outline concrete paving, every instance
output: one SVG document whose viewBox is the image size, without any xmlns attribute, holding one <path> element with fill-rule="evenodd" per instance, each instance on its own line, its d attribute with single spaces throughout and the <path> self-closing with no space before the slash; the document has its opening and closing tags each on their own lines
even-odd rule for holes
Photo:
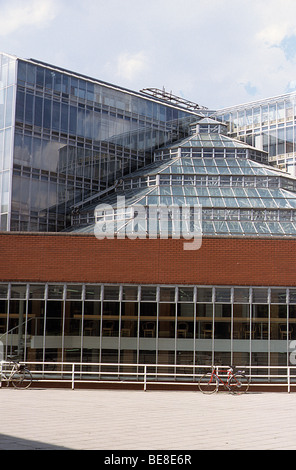
<svg viewBox="0 0 296 470">
<path fill-rule="evenodd" d="M 104 390 L 32 389 L 22 391 L 4 387 L 0 391 L 0 450 L 163 450 L 245 450 L 296 450 L 296 393 L 253 393 L 237 396 L 222 392 L 209 396 L 193 391 L 150 391 Z"/>
</svg>

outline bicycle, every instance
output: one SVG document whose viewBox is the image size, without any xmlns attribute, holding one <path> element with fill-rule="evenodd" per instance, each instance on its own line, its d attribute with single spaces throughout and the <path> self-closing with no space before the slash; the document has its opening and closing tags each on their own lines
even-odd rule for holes
<svg viewBox="0 0 296 470">
<path fill-rule="evenodd" d="M 15 388 L 20 389 L 26 389 L 30 387 L 32 382 L 32 375 L 30 371 L 25 364 L 21 364 L 16 361 L 11 361 L 7 362 L 2 360 L 0 370 L 0 385 L 2 385 L 2 382 L 6 382 L 8 387 L 11 382 Z"/>
<path fill-rule="evenodd" d="M 249 382 L 249 378 L 245 375 L 245 371 L 240 370 L 233 374 L 235 368 L 231 367 L 227 369 L 221 369 L 217 366 L 213 366 L 212 372 L 204 374 L 200 379 L 198 385 L 200 391 L 205 394 L 212 394 L 217 392 L 221 384 L 231 393 L 238 394 L 246 393 L 248 391 L 250 383 Z M 226 373 L 228 378 L 223 380 L 219 375 L 219 372 Z"/>
</svg>

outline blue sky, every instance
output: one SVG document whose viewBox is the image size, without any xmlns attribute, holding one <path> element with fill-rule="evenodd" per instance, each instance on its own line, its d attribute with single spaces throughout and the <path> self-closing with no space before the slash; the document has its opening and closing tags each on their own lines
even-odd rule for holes
<svg viewBox="0 0 296 470">
<path fill-rule="evenodd" d="M 187 99 L 213 109 L 281 94 L 296 89 L 296 0 L 181 0 L 0 0 L 0 50 L 25 58 L 31 57 L 67 68 L 112 83 L 135 90 L 150 87 L 163 88 Z"/>
</svg>

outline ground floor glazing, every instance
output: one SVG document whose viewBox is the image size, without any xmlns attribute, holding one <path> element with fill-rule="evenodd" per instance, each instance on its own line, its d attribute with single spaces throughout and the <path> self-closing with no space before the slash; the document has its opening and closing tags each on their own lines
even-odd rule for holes
<svg viewBox="0 0 296 470">
<path fill-rule="evenodd" d="M 291 353 L 295 348 L 292 341 L 296 339 L 296 288 L 275 287 L 217 286 L 121 285 L 94 284 L 0 283 L 0 342 L 4 357 L 15 356 L 26 361 L 75 362 L 92 363 L 194 365 L 228 364 L 248 366 L 286 366 L 290 364 Z"/>
</svg>

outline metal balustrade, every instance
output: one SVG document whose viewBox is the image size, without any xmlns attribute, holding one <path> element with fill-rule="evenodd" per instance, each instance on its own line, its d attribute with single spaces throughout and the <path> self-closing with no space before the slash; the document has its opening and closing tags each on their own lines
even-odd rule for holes
<svg viewBox="0 0 296 470">
<path fill-rule="evenodd" d="M 33 375 L 34 385 L 59 384 L 70 385 L 73 391 L 77 386 L 82 384 L 90 386 L 95 384 L 102 385 L 121 384 L 122 386 L 129 385 L 140 385 L 145 392 L 150 385 L 158 385 L 174 387 L 192 386 L 192 390 L 197 390 L 198 379 L 206 372 L 211 371 L 211 366 L 207 365 L 179 365 L 157 364 L 100 363 L 38 362 L 25 362 Z M 246 375 L 250 377 L 251 390 L 255 390 L 259 387 L 266 387 L 266 391 L 272 387 L 283 387 L 289 394 L 295 386 L 296 392 L 296 366 L 236 366 L 234 371 L 244 370 Z M 225 371 L 229 366 L 219 365 L 218 368 Z M 0 364 L 1 369 L 8 363 L 3 360 Z"/>
</svg>

